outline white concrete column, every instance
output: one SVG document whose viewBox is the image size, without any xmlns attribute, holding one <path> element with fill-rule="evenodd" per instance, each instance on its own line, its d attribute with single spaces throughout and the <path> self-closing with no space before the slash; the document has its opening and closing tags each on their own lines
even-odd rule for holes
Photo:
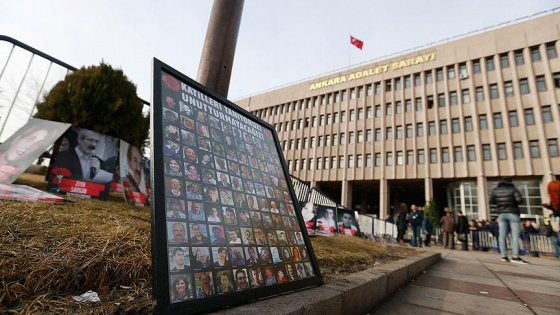
<svg viewBox="0 0 560 315">
<path fill-rule="evenodd" d="M 431 178 L 427 177 L 424 179 L 425 193 L 425 203 L 421 205 L 417 205 L 423 207 L 427 201 L 433 199 L 433 181 Z"/>
<path fill-rule="evenodd" d="M 383 219 L 388 217 L 390 211 L 389 206 L 389 190 L 388 181 L 385 179 L 381 179 L 380 182 L 380 189 L 379 194 L 380 198 L 379 211 L 379 218 Z"/>
<path fill-rule="evenodd" d="M 352 209 L 352 183 L 351 183 L 347 180 L 343 180 L 342 182 L 341 197 L 341 205 L 350 209 Z"/>
<path fill-rule="evenodd" d="M 490 208 L 488 207 L 489 201 L 489 196 L 487 178 L 480 174 L 477 178 L 477 193 L 479 210 L 480 220 L 489 220 L 490 216 Z"/>
</svg>

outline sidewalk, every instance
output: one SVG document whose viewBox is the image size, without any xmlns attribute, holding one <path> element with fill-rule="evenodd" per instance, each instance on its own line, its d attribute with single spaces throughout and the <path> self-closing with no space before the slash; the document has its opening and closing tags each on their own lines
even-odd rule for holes
<svg viewBox="0 0 560 315">
<path fill-rule="evenodd" d="M 486 252 L 449 250 L 435 247 L 428 248 L 424 247 L 420 249 L 430 252 L 440 252 L 443 258 L 426 270 L 412 282 L 403 287 L 394 295 L 367 313 L 380 315 L 393 314 L 419 315 L 424 314 L 543 314 L 560 314 L 560 262 L 547 257 L 538 258 L 525 256 L 521 257 L 531 264 L 525 265 L 501 262 L 499 253 Z"/>
</svg>

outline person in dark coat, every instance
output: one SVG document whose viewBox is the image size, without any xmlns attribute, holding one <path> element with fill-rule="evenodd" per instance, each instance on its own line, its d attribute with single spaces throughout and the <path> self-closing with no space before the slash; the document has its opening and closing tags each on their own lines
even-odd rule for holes
<svg viewBox="0 0 560 315">
<path fill-rule="evenodd" d="M 413 237 L 411 240 L 411 245 L 417 247 L 421 247 L 422 245 L 421 235 L 421 231 L 423 220 L 423 212 L 417 209 L 417 205 L 413 204 L 412 203 L 411 208 L 412 211 L 409 216 L 410 217 L 410 221 L 413 232 Z"/>
<path fill-rule="evenodd" d="M 404 245 L 404 236 L 407 226 L 408 222 L 407 218 L 408 214 L 408 209 L 406 205 L 407 204 L 401 203 L 399 207 L 397 221 L 397 229 L 398 233 L 397 236 L 397 240 L 399 244 Z"/>
<path fill-rule="evenodd" d="M 425 246 L 430 247 L 431 237 L 431 235 L 433 230 L 433 226 L 430 220 L 430 214 L 425 212 L 422 224 L 422 230 L 423 230 L 425 234 L 425 238 L 424 242 Z"/>
<path fill-rule="evenodd" d="M 458 210 L 457 213 L 458 218 L 457 219 L 457 227 L 456 231 L 458 235 L 458 238 L 461 243 L 461 247 L 463 251 L 468 251 L 468 243 L 469 227 L 467 218 L 462 214 L 462 211 Z"/>
</svg>

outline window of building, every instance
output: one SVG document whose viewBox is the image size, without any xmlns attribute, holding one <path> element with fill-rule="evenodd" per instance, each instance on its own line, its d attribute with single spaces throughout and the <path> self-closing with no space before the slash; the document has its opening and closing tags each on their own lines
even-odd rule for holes
<svg viewBox="0 0 560 315">
<path fill-rule="evenodd" d="M 380 167 L 381 165 L 381 154 L 379 153 L 375 153 L 375 165 L 376 167 Z"/>
<path fill-rule="evenodd" d="M 402 88 L 402 83 L 400 78 L 396 78 L 394 79 L 395 85 L 395 90 L 401 90 Z"/>
<path fill-rule="evenodd" d="M 377 95 L 381 94 L 381 83 L 379 82 L 375 83 L 374 84 L 375 94 Z"/>
<path fill-rule="evenodd" d="M 417 74 L 414 74 L 414 85 L 417 86 L 421 86 L 421 76 L 418 72 Z"/>
<path fill-rule="evenodd" d="M 324 160 L 324 169 L 328 170 L 329 168 L 330 170 L 330 159 L 327 157 L 325 157 Z M 333 157 L 333 159 L 336 159 L 336 157 Z"/>
<path fill-rule="evenodd" d="M 334 99 L 336 103 L 340 102 L 340 94 L 339 92 L 335 92 L 334 95 Z"/>
<path fill-rule="evenodd" d="M 358 120 L 362 120 L 364 119 L 363 115 L 364 117 L 364 113 L 363 108 L 359 108 L 357 111 L 357 114 Z"/>
<path fill-rule="evenodd" d="M 506 97 L 510 97 L 514 96 L 513 84 L 512 81 L 506 81 L 508 82 L 504 82 L 504 92 Z"/>
<path fill-rule="evenodd" d="M 307 159 L 303 159 L 301 160 L 302 162 L 302 166 L 301 170 L 306 170 L 307 168 Z"/>
<path fill-rule="evenodd" d="M 443 93 L 441 93 L 437 95 L 438 99 L 438 107 L 445 107 L 445 94 Z"/>
<path fill-rule="evenodd" d="M 460 133 L 460 125 L 459 118 L 453 118 L 452 121 L 452 132 L 455 133 Z"/>
<path fill-rule="evenodd" d="M 463 78 L 467 76 L 468 74 L 467 67 L 466 63 L 461 63 L 457 66 L 459 66 L 459 72 L 460 78 Z"/>
<path fill-rule="evenodd" d="M 363 161 L 361 153 L 360 155 L 359 153 L 356 157 L 356 165 L 357 163 L 356 167 L 361 168 L 363 167 Z"/>
<path fill-rule="evenodd" d="M 349 113 L 349 121 L 354 121 L 355 119 L 355 110 L 350 110 Z"/>
<path fill-rule="evenodd" d="M 476 161 L 476 158 L 475 149 L 474 145 L 468 145 L 467 148 L 467 160 L 470 161 Z"/>
<path fill-rule="evenodd" d="M 317 166 L 316 164 L 317 170 L 323 169 L 322 168 L 322 158 L 318 157 L 320 158 L 317 158 Z"/>
<path fill-rule="evenodd" d="M 473 73 L 479 73 L 481 72 L 480 59 L 474 59 L 476 60 L 472 60 Z"/>
<path fill-rule="evenodd" d="M 488 129 L 487 115 L 486 114 L 483 114 L 479 115 L 479 126 L 480 130 L 484 130 Z"/>
<path fill-rule="evenodd" d="M 542 92 L 547 90 L 545 79 L 544 75 L 541 75 L 536 77 L 537 91 Z"/>
<path fill-rule="evenodd" d="M 506 144 L 504 143 L 498 143 L 497 146 L 497 151 L 498 159 L 501 160 L 506 160 L 507 158 L 506 148 Z"/>
<path fill-rule="evenodd" d="M 455 72 L 455 68 L 453 64 L 452 66 L 448 66 L 447 69 L 447 76 L 448 80 L 454 79 L 456 77 Z"/>
<path fill-rule="evenodd" d="M 325 125 L 325 117 L 324 115 L 320 115 L 320 125 L 323 126 Z"/>
<path fill-rule="evenodd" d="M 396 165 L 403 165 L 403 152 L 401 151 L 397 151 L 396 154 Z"/>
<path fill-rule="evenodd" d="M 339 137 L 340 143 L 339 141 L 340 145 L 342 145 L 346 144 L 345 135 L 345 133 L 340 133 Z"/>
<path fill-rule="evenodd" d="M 411 78 L 409 74 L 408 76 L 404 76 L 404 80 L 405 88 L 407 89 L 411 87 Z"/>
<path fill-rule="evenodd" d="M 523 94 L 529 94 L 530 92 L 527 78 L 524 78 L 519 80 L 520 88 L 520 93 Z"/>
<path fill-rule="evenodd" d="M 392 105 L 391 103 L 387 103 L 386 106 L 386 115 L 388 116 L 392 115 Z"/>
<path fill-rule="evenodd" d="M 366 141 L 367 143 L 371 143 L 372 139 L 372 131 L 371 129 L 367 129 L 366 132 Z"/>
<path fill-rule="evenodd" d="M 419 97 L 415 99 L 415 107 L 416 111 L 421 111 L 423 109 L 422 106 L 422 99 Z"/>
<path fill-rule="evenodd" d="M 484 161 L 488 161 L 492 159 L 490 145 L 488 144 L 483 144 L 482 147 L 483 159 Z"/>
<path fill-rule="evenodd" d="M 428 109 L 429 109 L 433 108 L 434 102 L 434 97 L 432 95 L 428 95 L 427 98 L 427 105 Z"/>
<path fill-rule="evenodd" d="M 530 48 L 530 50 L 531 58 L 532 62 L 540 61 L 541 59 L 540 51 L 539 50 L 539 46 L 534 46 Z"/>
<path fill-rule="evenodd" d="M 408 112 L 412 112 L 412 104 L 410 99 L 406 99 L 408 100 L 405 100 L 405 111 Z"/>
<path fill-rule="evenodd" d="M 433 164 L 437 163 L 437 149 L 435 148 L 430 148 L 430 163 Z"/>
<path fill-rule="evenodd" d="M 433 136 L 436 135 L 436 128 L 435 121 L 429 121 L 428 126 L 429 126 L 428 130 L 428 134 L 429 136 Z"/>
<path fill-rule="evenodd" d="M 387 127 L 386 130 L 386 140 L 392 140 L 392 127 Z"/>
<path fill-rule="evenodd" d="M 406 127 L 406 137 L 408 138 L 412 138 L 413 136 L 413 131 L 412 124 L 407 124 Z"/>
<path fill-rule="evenodd" d="M 335 112 L 334 114 L 333 112 L 333 123 L 335 124 L 339 123 L 339 114 Z"/>
<path fill-rule="evenodd" d="M 362 130 L 358 130 L 357 133 L 357 142 L 359 143 L 363 143 L 363 132 Z"/>
<path fill-rule="evenodd" d="M 402 112 L 402 102 L 400 101 L 396 101 L 395 104 L 395 113 L 397 114 L 401 114 Z"/>
<path fill-rule="evenodd" d="M 300 161 L 301 160 L 297 159 L 295 161 L 295 167 L 294 171 L 299 171 L 300 169 Z"/>
<path fill-rule="evenodd" d="M 396 139 L 402 139 L 402 125 L 401 127 L 400 125 L 395 127 L 396 131 L 395 134 L 396 132 Z"/>
<path fill-rule="evenodd" d="M 367 153 L 365 156 L 366 161 L 364 162 L 366 162 L 365 166 L 367 167 L 371 167 L 372 165 L 372 157 L 370 153 Z"/>
<path fill-rule="evenodd" d="M 492 84 L 489 86 L 490 92 L 490 99 L 497 99 L 499 96 L 497 84 Z"/>
<path fill-rule="evenodd" d="M 414 161 L 414 154 L 412 150 L 407 150 L 407 165 L 413 165 Z"/>
<path fill-rule="evenodd" d="M 517 66 L 525 64 L 524 63 L 523 51 L 522 50 L 518 50 L 514 52 L 514 55 L 515 63 Z"/>
<path fill-rule="evenodd" d="M 372 85 L 367 85 L 367 90 L 366 95 L 368 96 L 372 96 L 373 94 L 373 89 Z"/>
<path fill-rule="evenodd" d="M 559 87 L 560 89 L 560 72 L 555 72 L 557 73 L 553 73 L 553 79 L 554 87 L 558 89 Z"/>
<path fill-rule="evenodd" d="M 429 84 L 433 83 L 433 76 L 431 71 L 426 71 L 425 74 L 425 80 L 426 84 Z"/>
<path fill-rule="evenodd" d="M 449 148 L 447 147 L 443 147 L 445 148 L 441 148 L 441 159 L 442 163 L 449 163 L 450 159 L 449 152 Z"/>
<path fill-rule="evenodd" d="M 508 53 L 502 53 L 504 54 L 500 54 L 500 64 L 502 68 L 509 68 L 509 64 Z"/>
<path fill-rule="evenodd" d="M 386 166 L 392 166 L 393 164 L 393 156 L 392 152 L 386 152 Z"/>
<path fill-rule="evenodd" d="M 293 150 L 294 148 L 294 139 L 291 139 L 290 142 L 290 150 Z"/>
<path fill-rule="evenodd" d="M 535 123 L 534 117 L 534 113 L 532 108 L 529 108 L 524 110 L 525 118 L 526 125 L 534 125 Z"/>
<path fill-rule="evenodd" d="M 315 116 L 312 117 L 311 127 L 316 127 L 317 123 L 317 117 Z"/>
<path fill-rule="evenodd" d="M 347 134 L 349 135 L 348 143 L 350 144 L 354 143 L 354 133 L 355 132 L 351 131 Z"/>
<path fill-rule="evenodd" d="M 530 151 L 531 155 L 531 158 L 540 158 L 540 151 L 539 147 L 538 140 L 532 140 L 530 141 L 529 142 Z"/>
<path fill-rule="evenodd" d="M 458 146 L 454 147 L 454 162 L 462 162 L 462 147 Z"/>
<path fill-rule="evenodd" d="M 311 137 L 310 140 L 310 148 L 315 148 L 315 137 Z"/>
<path fill-rule="evenodd" d="M 332 121 L 332 117 L 331 119 L 332 115 L 331 114 L 327 114 L 326 117 L 326 119 L 327 125 L 331 125 Z"/>
<path fill-rule="evenodd" d="M 494 59 L 494 57 L 492 56 L 485 58 L 486 64 L 486 70 L 489 72 L 495 70 Z"/>
<path fill-rule="evenodd" d="M 508 112 L 508 115 L 510 127 L 515 127 L 519 125 L 517 113 L 516 109 Z"/>
<path fill-rule="evenodd" d="M 341 95 L 342 101 L 347 101 L 347 94 L 346 90 L 342 90 L 344 91 L 341 91 Z"/>
<path fill-rule="evenodd" d="M 354 168 L 354 157 L 353 155 L 349 155 L 348 158 L 348 168 Z M 340 156 L 339 158 L 340 160 L 339 162 L 340 168 L 344 168 L 344 156 Z"/>
<path fill-rule="evenodd" d="M 323 136 L 318 136 L 318 147 L 324 146 L 323 145 Z"/>
<path fill-rule="evenodd" d="M 332 137 L 332 145 L 334 146 L 338 145 L 338 134 L 333 134 Z"/>
<path fill-rule="evenodd" d="M 546 50 L 548 59 L 553 59 L 558 57 L 557 51 L 555 45 L 556 42 L 548 42 L 550 43 L 546 43 Z"/>
<path fill-rule="evenodd" d="M 497 112 L 499 113 L 493 113 L 493 119 L 494 127 L 495 129 L 499 129 L 503 128 L 503 124 L 502 117 L 501 113 Z"/>
<path fill-rule="evenodd" d="M 483 101 L 484 101 L 484 94 L 483 87 L 476 87 L 476 101 L 480 102 Z"/>
<path fill-rule="evenodd" d="M 309 165 L 308 170 L 313 170 L 314 168 L 314 160 L 315 159 L 311 158 L 309 160 Z"/>
<path fill-rule="evenodd" d="M 294 161 L 290 160 L 288 162 L 288 168 L 291 172 L 293 170 L 292 166 L 293 168 L 293 163 L 292 162 Z"/>
<path fill-rule="evenodd" d="M 553 121 L 553 119 L 551 111 L 551 106 L 549 105 L 547 105 L 542 107 L 543 122 L 545 123 L 549 123 Z"/>
<path fill-rule="evenodd" d="M 440 134 L 443 135 L 448 133 L 448 129 L 447 120 L 443 119 L 445 120 L 440 120 Z"/>
<path fill-rule="evenodd" d="M 376 105 L 375 108 L 375 117 L 381 117 L 381 105 Z"/>
<path fill-rule="evenodd" d="M 375 131 L 375 141 L 377 142 L 381 141 L 381 130 L 380 128 L 376 128 Z"/>
<path fill-rule="evenodd" d="M 457 92 L 455 91 L 450 91 L 449 94 L 449 99 L 450 105 L 458 105 L 457 96 Z"/>
<path fill-rule="evenodd" d="M 416 135 L 417 137 L 421 137 L 425 135 L 424 134 L 423 123 L 419 122 L 421 123 L 417 123 L 416 128 L 417 126 L 416 131 Z"/>
<path fill-rule="evenodd" d="M 420 164 L 424 164 L 425 162 L 425 156 L 424 149 L 418 149 L 417 152 L 417 163 Z"/>
<path fill-rule="evenodd" d="M 303 147 L 301 148 L 306 149 L 308 146 L 308 138 L 304 138 L 303 141 Z"/>
<path fill-rule="evenodd" d="M 309 127 L 309 119 L 310 121 L 309 117 L 306 117 L 304 122 L 304 126 L 305 128 Z"/>
<path fill-rule="evenodd" d="M 364 89 L 361 85 L 359 88 L 358 86 L 358 98 L 363 98 L 364 96 Z"/>
<path fill-rule="evenodd" d="M 436 81 L 438 81 L 439 82 L 444 80 L 443 71 L 443 69 L 441 68 L 437 68 L 436 70 L 435 68 L 436 74 Z"/>
<path fill-rule="evenodd" d="M 387 92 L 392 90 L 392 84 L 390 79 L 388 80 L 386 80 L 385 83 L 385 91 Z"/>
<path fill-rule="evenodd" d="M 473 131 L 473 121 L 471 116 L 466 116 L 464 119 L 464 126 L 465 132 L 468 132 Z"/>
<path fill-rule="evenodd" d="M 373 114 L 372 115 L 373 110 L 372 112 L 372 107 L 370 106 L 369 105 L 366 109 L 366 117 L 367 119 L 371 119 Z"/>
<path fill-rule="evenodd" d="M 523 155 L 522 142 L 518 141 L 520 142 L 513 142 L 513 147 L 514 159 L 523 159 Z"/>
<path fill-rule="evenodd" d="M 547 139 L 548 152 L 550 157 L 557 157 L 559 156 L 558 143 L 557 139 Z"/>
<path fill-rule="evenodd" d="M 330 135 L 326 135 L 325 138 L 325 142 L 324 146 L 328 147 L 329 146 L 331 145 L 331 139 Z"/>
</svg>

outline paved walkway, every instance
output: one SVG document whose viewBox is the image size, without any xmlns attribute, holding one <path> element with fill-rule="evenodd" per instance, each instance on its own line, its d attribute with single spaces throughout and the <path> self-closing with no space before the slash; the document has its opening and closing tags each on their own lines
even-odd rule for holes
<svg viewBox="0 0 560 315">
<path fill-rule="evenodd" d="M 524 256 L 522 258 L 532 264 L 524 265 L 501 262 L 499 253 L 487 252 L 447 250 L 439 248 L 423 248 L 421 250 L 438 251 L 442 253 L 442 259 L 386 301 L 368 313 L 380 315 L 395 314 L 415 315 L 428 314 L 506 314 L 511 315 L 524 314 L 560 315 L 560 262 L 548 257 L 539 258 Z"/>
</svg>

